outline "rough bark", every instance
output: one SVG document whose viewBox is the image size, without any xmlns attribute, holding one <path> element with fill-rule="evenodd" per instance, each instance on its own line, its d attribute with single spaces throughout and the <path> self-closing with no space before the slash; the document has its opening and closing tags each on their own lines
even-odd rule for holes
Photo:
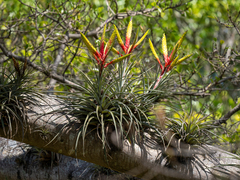
<svg viewBox="0 0 240 180">
<path fill-rule="evenodd" d="M 63 115 L 59 113 L 49 113 L 64 106 L 63 103 L 54 97 L 44 97 L 44 101 L 40 104 L 36 106 L 29 106 L 28 117 L 28 127 L 24 127 L 24 137 L 20 126 L 14 136 L 10 137 L 4 133 L 2 127 L 0 130 L 0 136 L 9 138 L 46 150 L 58 153 L 75 158 L 76 158 L 115 170 L 145 179 L 206 179 L 217 178 L 213 174 L 234 179 L 237 179 L 236 172 L 238 168 L 218 166 L 224 164 L 240 164 L 240 161 L 232 158 L 232 154 L 223 151 L 215 147 L 205 145 L 206 151 L 201 151 L 195 153 L 194 160 L 191 161 L 189 166 L 185 168 L 184 164 L 179 164 L 178 169 L 172 169 L 156 164 L 155 161 L 161 152 L 160 149 L 152 148 L 145 146 L 134 145 L 134 153 L 128 141 L 125 141 L 122 150 L 115 150 L 103 149 L 102 143 L 94 129 L 90 130 L 84 140 L 84 147 L 82 137 L 78 138 L 77 148 L 75 145 L 81 125 L 81 123 L 74 120 L 74 117 L 67 115 Z M 188 156 L 192 156 L 193 152 L 187 152 Z M 48 133 L 42 134 L 43 130 Z M 198 164 L 201 163 L 203 168 Z"/>
<path fill-rule="evenodd" d="M 44 159 L 40 152 L 35 151 L 32 147 L 26 144 L 18 142 L 13 140 L 2 138 L 0 136 L 0 179 L 3 180 L 7 179 L 8 180 L 33 180 L 37 179 L 42 180 L 46 179 L 51 180 L 91 180 L 98 179 L 106 180 L 104 179 L 113 180 L 121 180 L 131 178 L 131 176 L 124 174 L 120 174 L 115 171 L 101 167 L 91 163 L 81 160 L 62 155 L 56 154 L 59 156 L 58 163 L 54 160 L 50 159 Z"/>
</svg>

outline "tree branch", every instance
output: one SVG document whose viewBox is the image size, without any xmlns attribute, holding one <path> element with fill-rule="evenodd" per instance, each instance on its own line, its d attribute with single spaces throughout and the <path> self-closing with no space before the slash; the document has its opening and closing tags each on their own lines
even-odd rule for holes
<svg viewBox="0 0 240 180">
<path fill-rule="evenodd" d="M 7 57 L 11 58 L 15 58 L 15 59 L 20 61 L 23 62 L 27 61 L 28 66 L 29 66 L 40 72 L 44 74 L 48 77 L 50 78 L 54 78 L 54 79 L 71 87 L 81 91 L 82 90 L 79 85 L 76 84 L 66 79 L 62 76 L 59 75 L 55 73 L 50 72 L 37 65 L 29 60 L 27 59 L 26 61 L 25 57 L 20 56 L 16 55 L 13 53 L 7 50 L 3 45 L 3 44 L 0 43 L 0 48 Z"/>
<path fill-rule="evenodd" d="M 59 48 L 58 53 L 55 60 L 52 68 L 52 72 L 55 73 L 57 72 L 57 68 L 62 59 L 64 52 L 64 50 L 66 46 L 66 44 L 69 38 L 68 35 L 68 31 L 67 33 L 64 37 L 63 43 L 61 44 Z M 49 91 L 50 91 L 49 93 L 53 91 L 54 89 L 54 87 L 57 81 L 55 80 L 57 79 L 51 78 L 49 84 L 48 92 Z"/>
<path fill-rule="evenodd" d="M 227 120 L 234 114 L 238 111 L 240 110 L 240 104 L 239 104 L 236 106 L 226 114 L 214 123 L 217 125 L 221 125 L 220 124 L 226 123 Z"/>
<path fill-rule="evenodd" d="M 194 161 L 190 161 L 191 164 L 178 164 L 176 169 L 172 168 L 168 168 L 163 165 L 155 163 L 156 158 L 163 152 L 159 149 L 155 149 L 150 146 L 144 145 L 140 147 L 136 143 L 133 150 L 132 145 L 128 141 L 124 141 L 122 149 L 116 149 L 102 148 L 102 142 L 99 138 L 95 127 L 92 129 L 88 129 L 84 141 L 82 137 L 79 138 L 79 132 L 80 134 L 82 125 L 80 121 L 69 115 L 62 114 L 65 104 L 60 100 L 54 97 L 43 96 L 37 106 L 35 105 L 29 105 L 29 110 L 27 115 L 28 125 L 24 130 L 24 139 L 21 127 L 13 127 L 11 131 L 18 129 L 11 138 L 12 139 L 35 146 L 42 149 L 58 153 L 90 162 L 122 172 L 136 176 L 144 179 L 148 179 L 156 180 L 160 179 L 169 180 L 192 179 L 210 179 L 214 178 L 213 172 L 220 176 L 235 178 L 234 172 L 236 172 L 237 168 L 230 166 L 229 168 L 221 165 L 226 165 L 231 163 L 240 164 L 240 160 L 234 160 L 232 154 L 211 146 L 205 145 L 202 150 L 194 151 L 197 149 L 191 151 L 188 145 L 186 149 L 181 145 L 181 151 L 184 151 L 186 156 L 190 159 L 192 156 L 196 157 L 196 161 L 200 160 L 201 166 Z M 9 138 L 3 130 L 3 128 L 0 128 L 0 136 Z M 41 131 L 47 132 L 45 139 L 40 135 Z M 8 132 L 6 125 L 5 127 L 6 132 Z M 17 125 L 13 122 L 12 126 Z M 203 149 L 207 149 L 205 153 Z M 177 155 L 172 154 L 173 157 Z M 190 173 L 191 177 L 188 176 Z"/>
<path fill-rule="evenodd" d="M 97 28 L 96 29 L 91 31 L 86 34 L 86 36 L 92 36 L 97 37 L 97 35 L 99 32 L 105 25 L 106 24 L 116 19 L 123 19 L 128 17 L 131 16 L 143 15 L 148 13 L 153 12 L 157 10 L 157 8 L 153 7 L 155 8 L 146 9 L 142 11 L 131 11 L 124 13 L 119 13 L 114 15 L 110 17 Z M 79 34 L 69 34 L 69 38 L 76 39 L 82 38 L 81 37 L 81 35 Z"/>
</svg>

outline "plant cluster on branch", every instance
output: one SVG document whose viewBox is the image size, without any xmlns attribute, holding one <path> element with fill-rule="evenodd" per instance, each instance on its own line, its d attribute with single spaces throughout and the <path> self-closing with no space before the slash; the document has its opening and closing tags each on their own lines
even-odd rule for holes
<svg viewBox="0 0 240 180">
<path fill-rule="evenodd" d="M 94 125 L 97 129 L 103 143 L 103 148 L 108 142 L 108 135 L 114 132 L 116 133 L 116 144 L 121 144 L 123 139 L 128 138 L 133 145 L 137 139 L 141 141 L 144 130 L 148 128 L 153 129 L 158 133 L 160 132 L 154 128 L 155 124 L 151 119 L 152 114 L 151 112 L 154 105 L 159 99 L 167 98 L 167 93 L 164 92 L 164 84 L 168 82 L 170 75 L 165 74 L 173 69 L 172 68 L 190 57 L 192 55 L 187 55 L 179 60 L 177 54 L 178 51 L 186 34 L 186 31 L 184 34 L 176 44 L 169 58 L 168 55 L 165 34 L 162 39 L 163 47 L 163 53 L 165 61 L 165 67 L 162 66 L 154 48 L 150 40 L 149 39 L 150 45 L 154 55 L 157 59 L 161 69 L 161 73 L 154 78 L 149 77 L 143 72 L 141 76 L 133 74 L 132 70 L 136 62 L 130 62 L 131 53 L 144 39 L 147 35 L 148 31 L 137 41 L 138 35 L 138 30 L 132 44 L 130 43 L 132 28 L 132 19 L 131 19 L 127 28 L 125 45 L 116 26 L 114 26 L 114 30 L 110 38 L 106 44 L 105 39 L 106 25 L 105 25 L 100 43 L 99 51 L 92 45 L 85 35 L 81 33 L 82 39 L 89 51 L 96 61 L 99 73 L 91 77 L 81 72 L 84 85 L 79 87 L 83 90 L 80 92 L 74 92 L 74 95 L 71 94 L 69 98 L 72 99 L 72 113 L 83 122 L 82 128 L 79 131 L 78 137 L 82 136 L 83 141 L 89 126 Z M 117 49 L 113 47 L 116 35 L 117 36 L 117 40 L 125 55 L 122 55 Z M 110 57 L 109 56 L 111 50 L 114 53 L 118 54 L 118 58 L 109 61 Z M 105 69 L 110 65 L 113 64 L 120 63 L 112 70 Z M 144 83 L 148 81 L 152 81 L 149 83 Z"/>
</svg>

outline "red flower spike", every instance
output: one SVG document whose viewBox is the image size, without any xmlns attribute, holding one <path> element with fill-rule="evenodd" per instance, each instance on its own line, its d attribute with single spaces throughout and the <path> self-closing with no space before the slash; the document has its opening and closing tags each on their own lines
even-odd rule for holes
<svg viewBox="0 0 240 180">
<path fill-rule="evenodd" d="M 137 39 L 139 31 L 139 29 L 137 29 L 137 32 L 132 45 L 128 48 L 127 52 L 130 53 L 132 52 L 130 51 L 132 51 L 134 46 L 135 46 Z"/>
<path fill-rule="evenodd" d="M 106 58 L 112 48 L 112 46 L 113 46 L 116 35 L 116 32 L 114 31 L 111 36 L 109 40 L 105 46 L 104 53 L 104 55 Z"/>
<path fill-rule="evenodd" d="M 160 66 L 161 70 L 163 70 L 163 67 L 157 54 L 152 43 L 150 39 L 149 40 L 150 47 L 152 51 Z"/>
<path fill-rule="evenodd" d="M 110 38 L 106 44 L 105 39 L 105 35 L 106 27 L 105 25 L 103 32 L 102 38 L 100 44 L 100 52 L 97 51 L 89 41 L 84 34 L 81 33 L 82 38 L 84 43 L 96 60 L 99 66 L 99 75 L 101 76 L 104 67 L 105 69 L 108 65 L 113 64 L 119 62 L 123 60 L 132 54 L 129 53 L 125 55 L 115 59 L 108 63 L 106 63 L 106 59 L 110 51 L 112 50 L 117 53 L 120 54 L 117 50 L 113 48 L 114 41 L 117 34 L 116 27 L 112 34 Z M 118 39 L 120 37 L 119 35 Z"/>
<path fill-rule="evenodd" d="M 92 54 L 98 56 L 96 57 L 101 58 L 101 56 L 94 47 L 85 36 L 82 32 L 81 34 L 83 41 L 88 49 Z"/>
<path fill-rule="evenodd" d="M 147 31 L 141 38 L 134 46 L 133 49 L 135 49 L 144 39 L 148 33 L 149 30 L 147 30 Z"/>
<path fill-rule="evenodd" d="M 130 44 L 130 40 L 132 31 L 132 19 L 131 19 L 128 25 L 127 29 L 125 45 L 124 44 L 122 40 L 120 35 L 116 26 L 114 26 L 117 36 L 117 38 L 118 42 L 125 54 L 129 54 L 130 53 L 143 41 L 147 34 L 149 30 L 142 36 L 140 40 L 136 42 L 138 35 L 138 34 L 137 32 L 134 40 L 134 42 L 131 46 Z M 115 53 L 120 54 L 119 52 L 114 50 Z"/>
<path fill-rule="evenodd" d="M 167 65 L 169 61 L 168 56 L 168 52 L 167 47 L 166 38 L 165 34 L 163 34 L 162 43 L 162 48 L 165 61 L 165 65 L 167 62 Z"/>
<path fill-rule="evenodd" d="M 132 17 L 128 25 L 127 30 L 126 36 L 125 47 L 128 52 L 129 44 L 130 46 L 130 41 L 132 30 Z"/>
<path fill-rule="evenodd" d="M 105 34 L 106 28 L 106 24 L 105 24 L 102 36 L 100 43 L 100 53 L 102 57 L 104 53 L 104 46 Z"/>
<path fill-rule="evenodd" d="M 154 88 L 155 89 L 158 85 L 161 79 L 165 73 L 169 71 L 175 66 L 179 64 L 189 58 L 192 54 L 186 56 L 180 59 L 178 59 L 179 57 L 178 55 L 175 59 L 175 56 L 183 41 L 185 36 L 186 36 L 187 31 L 186 31 L 179 40 L 174 47 L 169 57 L 168 54 L 166 38 L 165 34 L 163 34 L 162 43 L 162 49 L 164 57 L 165 63 L 164 68 L 161 64 L 157 54 L 150 39 L 149 40 L 150 47 L 155 57 L 159 63 L 161 70 L 160 76 L 155 83 Z"/>
<path fill-rule="evenodd" d="M 81 33 L 81 34 L 83 41 L 88 49 L 94 57 L 96 60 L 99 66 L 100 70 L 100 75 L 103 68 L 105 65 L 105 61 L 113 45 L 114 40 L 116 35 L 116 32 L 114 31 L 111 36 L 109 40 L 104 47 L 104 41 L 105 37 L 106 25 L 104 28 L 102 37 L 100 47 L 100 52 L 97 51 L 86 37 L 85 35 Z"/>
<path fill-rule="evenodd" d="M 93 55 L 99 65 L 99 60 L 94 53 Z"/>
<path fill-rule="evenodd" d="M 112 53 L 113 51 L 116 55 L 117 54 L 122 56 L 122 54 L 120 54 L 120 52 L 118 50 L 113 47 L 111 49 Z M 106 42 L 104 41 L 105 46 L 106 44 Z"/>
</svg>

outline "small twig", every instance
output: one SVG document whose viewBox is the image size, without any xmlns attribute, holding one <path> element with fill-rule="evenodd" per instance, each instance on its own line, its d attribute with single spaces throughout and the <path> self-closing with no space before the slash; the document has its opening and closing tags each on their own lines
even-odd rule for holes
<svg viewBox="0 0 240 180">
<path fill-rule="evenodd" d="M 214 86 L 218 84 L 220 84 L 226 81 L 234 79 L 240 76 L 240 72 L 239 72 L 234 76 L 232 76 L 224 78 L 218 81 L 216 81 L 212 83 L 211 83 L 206 87 L 205 87 L 203 91 L 206 92 L 208 90 L 209 90 Z"/>
<path fill-rule="evenodd" d="M 172 95 L 179 95 L 194 96 L 202 96 L 200 97 L 210 96 L 211 94 L 210 93 L 200 92 L 173 92 Z"/>
<path fill-rule="evenodd" d="M 235 22 L 234 23 L 231 17 L 232 16 L 229 16 L 229 20 L 239 35 L 240 35 L 240 31 Z"/>
<path fill-rule="evenodd" d="M 111 8 L 108 2 L 108 0 L 105 0 L 107 5 L 109 11 L 110 10 L 115 16 L 115 13 Z"/>
</svg>

